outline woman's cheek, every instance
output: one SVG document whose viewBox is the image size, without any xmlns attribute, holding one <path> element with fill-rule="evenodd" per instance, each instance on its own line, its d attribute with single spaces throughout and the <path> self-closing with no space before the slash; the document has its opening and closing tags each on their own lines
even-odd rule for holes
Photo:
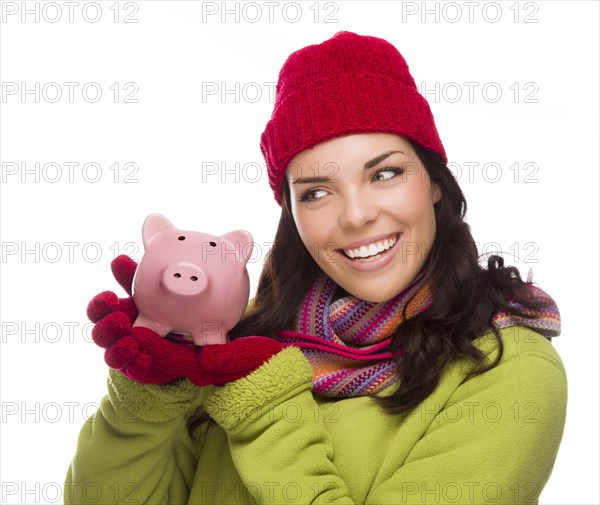
<svg viewBox="0 0 600 505">
<path fill-rule="evenodd" d="M 406 190 L 399 192 L 395 198 L 389 198 L 386 207 L 392 211 L 395 218 L 408 226 L 412 224 L 417 224 L 424 220 L 428 219 L 432 211 L 431 196 L 420 188 L 414 189 L 406 188 Z"/>
<path fill-rule="evenodd" d="M 322 251 L 325 240 L 323 232 L 323 228 L 317 225 L 318 221 L 319 220 L 313 219 L 309 216 L 298 215 L 296 221 L 298 232 L 302 241 L 313 259 L 318 263 L 319 255 Z"/>
</svg>

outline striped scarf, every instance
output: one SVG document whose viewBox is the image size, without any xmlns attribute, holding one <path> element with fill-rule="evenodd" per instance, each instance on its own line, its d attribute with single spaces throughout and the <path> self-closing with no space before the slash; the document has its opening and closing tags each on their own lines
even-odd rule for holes
<svg viewBox="0 0 600 505">
<path fill-rule="evenodd" d="M 280 331 L 277 336 L 280 342 L 300 348 L 311 364 L 314 372 L 313 391 L 329 397 L 350 397 L 377 393 L 397 382 L 396 365 L 389 348 L 393 331 L 404 322 L 403 311 L 406 305 L 406 320 L 426 310 L 431 305 L 431 296 L 428 286 L 424 284 L 425 266 L 415 278 L 409 287 L 389 301 L 377 303 L 365 301 L 352 296 L 341 298 L 331 303 L 339 286 L 322 271 L 307 293 L 296 318 L 295 331 Z M 510 306 L 523 310 L 535 319 L 515 316 L 503 311 L 497 311 L 493 320 L 498 329 L 514 326 L 526 326 L 549 338 L 560 335 L 560 315 L 554 300 L 540 288 L 527 284 L 534 299 L 546 302 L 545 307 L 537 309 L 527 309 L 517 302 L 509 302 Z"/>
</svg>

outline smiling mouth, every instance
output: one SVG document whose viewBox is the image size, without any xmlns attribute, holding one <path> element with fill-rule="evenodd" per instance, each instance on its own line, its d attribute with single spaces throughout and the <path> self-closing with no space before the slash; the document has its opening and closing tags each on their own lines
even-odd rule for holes
<svg viewBox="0 0 600 505">
<path fill-rule="evenodd" d="M 345 256 L 355 261 L 370 260 L 378 258 L 382 256 L 395 245 L 400 235 L 397 233 L 383 240 L 374 242 L 368 245 L 365 245 L 358 248 L 346 249 L 341 249 Z"/>
</svg>

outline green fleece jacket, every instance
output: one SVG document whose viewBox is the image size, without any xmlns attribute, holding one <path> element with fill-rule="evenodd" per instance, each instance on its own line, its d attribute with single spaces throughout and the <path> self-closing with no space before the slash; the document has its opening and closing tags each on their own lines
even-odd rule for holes
<svg viewBox="0 0 600 505">
<path fill-rule="evenodd" d="M 369 397 L 330 399 L 311 393 L 312 368 L 298 348 L 286 348 L 250 375 L 221 387 L 198 388 L 185 380 L 163 386 L 139 385 L 113 370 L 109 371 L 108 392 L 95 416 L 86 421 L 80 433 L 77 450 L 67 473 L 64 494 L 66 503 L 125 504 L 395 504 L 480 504 L 536 503 L 552 471 L 564 429 L 567 400 L 567 380 L 564 366 L 550 340 L 522 326 L 501 331 L 505 351 L 500 364 L 475 378 L 465 376 L 476 365 L 464 359 L 448 365 L 435 391 L 408 415 L 388 415 Z M 195 441 L 188 436 L 185 419 L 201 405 L 217 423 L 205 423 L 196 430 Z M 491 332 L 474 341 L 491 362 L 499 350 Z"/>
</svg>

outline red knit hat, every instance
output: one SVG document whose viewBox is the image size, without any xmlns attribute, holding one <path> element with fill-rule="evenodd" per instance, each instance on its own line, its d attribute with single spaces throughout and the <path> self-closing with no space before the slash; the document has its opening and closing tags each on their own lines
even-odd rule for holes
<svg viewBox="0 0 600 505">
<path fill-rule="evenodd" d="M 277 202 L 281 206 L 281 185 L 288 163 L 297 154 L 326 140 L 354 133 L 379 132 L 394 133 L 436 153 L 447 163 L 445 151 L 438 134 L 430 108 L 424 97 L 420 95 L 403 57 L 393 45 L 380 38 L 342 31 L 320 44 L 307 46 L 291 54 L 280 70 L 273 114 L 261 136 L 260 146 L 267 165 L 269 181 Z"/>
</svg>

